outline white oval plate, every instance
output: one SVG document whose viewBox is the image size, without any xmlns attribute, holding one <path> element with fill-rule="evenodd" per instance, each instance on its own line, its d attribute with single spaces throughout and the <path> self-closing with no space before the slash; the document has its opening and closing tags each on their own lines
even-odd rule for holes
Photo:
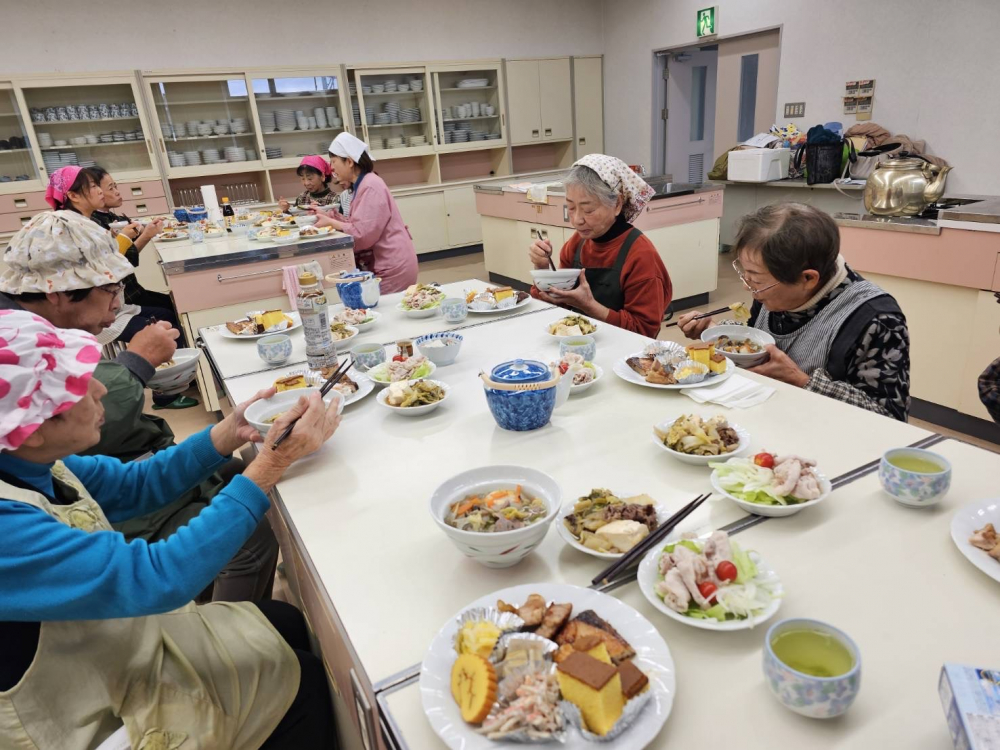
<svg viewBox="0 0 1000 750">
<path fill-rule="evenodd" d="M 572 513 L 576 501 L 574 500 L 563 506 L 553 523 L 557 527 L 557 531 L 561 538 L 570 546 L 586 554 L 603 559 L 615 560 L 621 558 L 624 553 L 609 553 L 596 551 L 585 546 L 570 532 L 563 521 L 566 516 Z M 668 519 L 671 514 L 662 504 L 655 505 L 658 520 L 661 524 Z M 633 496 L 638 493 L 631 493 L 625 497 Z"/>
<path fill-rule="evenodd" d="M 231 332 L 224 324 L 220 324 L 216 329 L 220 335 L 226 338 L 237 340 L 252 340 L 278 334 L 287 334 L 296 329 L 300 328 L 303 325 L 297 311 L 284 313 L 293 319 L 293 325 L 287 329 L 279 331 L 275 331 L 259 334 L 238 335 Z"/>
<path fill-rule="evenodd" d="M 637 653 L 633 661 L 649 678 L 652 699 L 629 729 L 613 741 L 599 744 L 602 750 L 633 750 L 648 746 L 659 733 L 670 715 L 676 691 L 676 678 L 674 664 L 669 648 L 655 627 L 637 611 L 612 596 L 592 590 L 565 584 L 535 583 L 501 589 L 470 603 L 468 607 L 495 607 L 498 598 L 513 603 L 523 603 L 531 593 L 537 593 L 548 601 L 573 604 L 573 614 L 590 609 L 613 626 Z M 451 668 L 456 656 L 453 645 L 457 629 L 456 614 L 446 621 L 431 643 L 422 663 L 419 683 L 424 711 L 435 732 L 451 750 L 497 750 L 505 745 L 488 739 L 463 721 L 450 689 Z M 545 745 L 565 750 L 594 750 L 594 743 L 585 741 L 577 731 L 570 729 L 565 744 L 551 743 Z"/>
<path fill-rule="evenodd" d="M 352 325 L 346 325 L 345 328 L 348 332 L 351 332 L 351 336 L 345 339 L 338 340 L 334 340 L 335 349 L 339 352 L 349 348 L 353 345 L 355 339 L 359 334 L 359 328 Z"/>
<path fill-rule="evenodd" d="M 444 397 L 436 402 L 419 406 L 407 407 L 399 407 L 388 404 L 387 399 L 389 391 L 388 387 L 381 389 L 376 396 L 377 402 L 391 412 L 407 417 L 418 416 L 433 411 L 447 400 L 449 393 L 449 386 L 443 382 L 426 378 L 419 379 L 420 380 L 427 380 L 441 387 L 444 392 Z M 409 383 L 418 382 L 417 380 L 413 380 Z"/>
<path fill-rule="evenodd" d="M 751 629 L 765 623 L 777 612 L 781 605 L 783 589 L 776 573 L 755 551 L 747 551 L 758 568 L 758 575 L 755 581 L 768 581 L 776 584 L 775 589 L 777 595 L 764 612 L 752 618 L 720 622 L 714 619 L 696 619 L 677 612 L 667 606 L 655 591 L 655 585 L 659 581 L 658 562 L 665 546 L 677 539 L 671 539 L 655 547 L 643 558 L 638 569 L 637 578 L 641 591 L 650 603 L 660 611 L 672 619 L 695 628 L 714 631 L 731 631 Z"/>
<path fill-rule="evenodd" d="M 177 237 L 164 237 L 161 235 L 156 237 L 154 241 L 161 242 L 175 242 L 187 240 L 189 239 L 189 235 L 185 232 L 179 232 Z"/>
<path fill-rule="evenodd" d="M 953 541 L 964 556 L 974 565 L 996 581 L 1000 582 L 1000 561 L 990 557 L 987 552 L 972 545 L 968 541 L 973 532 L 991 522 L 996 528 L 1000 529 L 1000 499 L 990 499 L 977 501 L 959 509 L 953 514 L 950 528 Z"/>
<path fill-rule="evenodd" d="M 382 314 L 372 309 L 368 309 L 367 312 L 371 319 L 363 323 L 359 323 L 349 324 L 363 332 L 374 327 L 379 321 Z M 331 322 L 335 322 L 335 316 L 345 309 L 343 304 L 329 305 L 328 312 Z"/>
<path fill-rule="evenodd" d="M 544 331 L 546 335 L 557 341 L 561 341 L 568 338 L 578 338 L 582 335 L 588 335 L 596 338 L 601 326 L 587 316 L 578 316 L 584 318 L 595 326 L 595 330 L 588 334 L 576 334 L 561 336 L 549 332 L 550 326 L 558 322 L 571 315 L 563 315 L 557 318 L 544 325 Z"/>
<path fill-rule="evenodd" d="M 812 501 L 791 505 L 767 505 L 748 502 L 735 497 L 722 488 L 718 480 L 717 470 L 713 470 L 710 478 L 713 489 L 716 493 L 725 496 L 747 512 L 756 515 L 768 517 L 786 517 L 815 506 L 824 501 L 832 491 L 832 484 L 823 474 L 818 472 L 822 493 L 820 497 Z"/>
<path fill-rule="evenodd" d="M 724 461 L 730 458 L 743 456 L 748 452 L 750 445 L 750 434 L 736 423 L 729 422 L 729 426 L 736 431 L 740 439 L 738 446 L 735 451 L 715 456 L 706 456 L 687 454 L 676 451 L 666 446 L 656 435 L 656 428 L 666 433 L 672 424 L 683 415 L 679 414 L 659 423 L 654 427 L 652 438 L 658 447 L 677 460 L 689 464 L 706 466 L 711 462 Z M 706 415 L 700 415 L 704 420 Z"/>
<path fill-rule="evenodd" d="M 507 313 L 523 307 L 529 304 L 531 300 L 531 295 L 510 307 L 505 308 L 482 310 L 475 310 L 470 307 L 467 311 L 471 314 L 478 315 L 489 315 Z"/>
<path fill-rule="evenodd" d="M 667 385 L 650 383 L 628 366 L 625 357 L 616 361 L 613 367 L 613 372 L 622 379 L 628 382 L 645 387 L 657 389 L 674 390 L 703 387 L 718 384 L 729 378 L 738 368 L 733 361 L 727 358 L 727 370 L 723 373 L 706 379 L 698 383 L 684 385 L 680 384 Z M 641 352 L 630 356 L 641 356 Z"/>
<path fill-rule="evenodd" d="M 351 394 L 344 396 L 344 407 L 348 406 L 362 399 L 374 390 L 374 383 L 363 373 L 352 366 L 348 371 L 348 375 L 358 386 L 358 390 Z M 286 373 L 283 377 L 287 377 L 291 375 L 300 374 L 304 375 L 309 384 L 316 387 L 322 387 L 325 381 L 319 372 L 304 370 L 299 370 Z"/>
<path fill-rule="evenodd" d="M 367 374 L 374 384 L 380 387 L 384 387 L 389 385 L 390 381 L 386 380 L 381 380 L 373 376 L 374 371 L 381 371 L 382 368 L 387 368 L 388 362 L 384 362 L 368 370 Z M 420 378 L 415 379 L 426 379 L 431 377 L 438 367 L 432 361 L 427 360 L 430 370 Z"/>
</svg>

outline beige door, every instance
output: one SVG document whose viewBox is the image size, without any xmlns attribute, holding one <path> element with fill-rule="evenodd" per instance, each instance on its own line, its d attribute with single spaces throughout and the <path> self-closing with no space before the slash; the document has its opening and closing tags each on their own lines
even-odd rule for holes
<svg viewBox="0 0 1000 750">
<path fill-rule="evenodd" d="M 450 246 L 469 245 L 476 244 L 482 242 L 482 232 L 479 215 L 476 206 L 474 189 L 470 187 L 454 188 L 443 191 L 446 213 L 448 238 Z"/>
<path fill-rule="evenodd" d="M 574 108 L 576 128 L 576 158 L 592 153 L 603 153 L 603 66 L 601 57 L 578 57 L 573 60 L 573 76 Z"/>
<path fill-rule="evenodd" d="M 448 229 L 446 221 L 445 202 L 443 192 L 435 192 L 418 195 L 400 196 L 395 199 L 405 222 L 412 236 L 417 254 L 436 251 L 449 247 Z"/>
<path fill-rule="evenodd" d="M 715 157 L 757 133 L 767 131 L 773 123 L 776 111 L 779 55 L 779 31 L 771 31 L 719 41 L 718 52 L 714 144 Z"/>
<path fill-rule="evenodd" d="M 570 63 L 568 58 L 556 59 L 538 61 L 542 136 L 543 140 L 564 140 L 573 138 L 573 114 Z"/>
<path fill-rule="evenodd" d="M 539 61 L 530 60 L 511 60 L 506 63 L 506 73 L 508 100 L 508 127 L 511 143 L 515 145 L 542 141 L 542 122 L 540 102 Z"/>
</svg>

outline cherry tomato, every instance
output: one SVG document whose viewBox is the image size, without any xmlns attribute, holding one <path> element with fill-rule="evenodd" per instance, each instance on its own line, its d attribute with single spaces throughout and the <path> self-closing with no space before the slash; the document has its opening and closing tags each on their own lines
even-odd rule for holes
<svg viewBox="0 0 1000 750">
<path fill-rule="evenodd" d="M 738 576 L 738 570 L 734 563 L 727 560 L 724 560 L 717 565 L 716 574 L 719 579 L 723 581 L 735 581 Z"/>
<path fill-rule="evenodd" d="M 568 370 L 569 366 L 569 365 L 562 361 L 559 365 L 559 369 L 561 374 L 565 375 Z"/>
<path fill-rule="evenodd" d="M 392 361 L 397 362 L 404 362 L 406 358 L 406 357 L 400 354 L 399 354 L 392 356 Z"/>
<path fill-rule="evenodd" d="M 754 456 L 754 463 L 759 466 L 766 468 L 773 469 L 775 462 L 775 458 L 773 454 L 763 452 Z"/>
<path fill-rule="evenodd" d="M 714 595 L 717 590 L 717 586 L 710 581 L 706 581 L 698 584 L 699 593 L 708 601 L 708 603 L 713 605 L 717 602 Z"/>
</svg>

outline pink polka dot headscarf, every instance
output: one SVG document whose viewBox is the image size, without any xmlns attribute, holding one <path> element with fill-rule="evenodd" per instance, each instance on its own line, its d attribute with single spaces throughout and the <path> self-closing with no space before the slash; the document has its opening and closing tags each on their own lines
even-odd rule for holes
<svg viewBox="0 0 1000 750">
<path fill-rule="evenodd" d="M 101 357 L 101 350 L 95 338 L 84 331 L 57 328 L 43 318 L 30 312 L 17 310 L 0 310 L 0 451 L 17 449 L 44 421 L 71 408 L 87 393 L 89 382 Z"/>
</svg>

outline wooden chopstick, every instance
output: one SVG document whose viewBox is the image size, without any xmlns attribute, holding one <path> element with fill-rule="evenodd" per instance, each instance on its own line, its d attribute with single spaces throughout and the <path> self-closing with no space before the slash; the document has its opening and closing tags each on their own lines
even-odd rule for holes
<svg viewBox="0 0 1000 750">
<path fill-rule="evenodd" d="M 712 493 L 706 493 L 699 496 L 676 512 L 645 539 L 592 580 L 592 585 L 606 585 L 640 561 L 650 549 L 658 544 L 682 521 L 710 497 Z"/>
<path fill-rule="evenodd" d="M 728 307 L 721 308 L 696 316 L 690 320 L 698 320 L 718 314 L 724 313 L 732 308 Z M 679 325 L 679 321 L 666 324 L 664 327 L 671 327 Z"/>
<path fill-rule="evenodd" d="M 339 365 L 335 371 L 325 382 L 320 391 L 321 398 L 325 397 L 332 388 L 349 369 L 353 363 L 353 358 L 349 355 L 345 361 Z M 284 431 L 273 444 L 272 448 L 277 449 L 280 445 L 291 433 L 298 418 L 288 425 Z"/>
</svg>

